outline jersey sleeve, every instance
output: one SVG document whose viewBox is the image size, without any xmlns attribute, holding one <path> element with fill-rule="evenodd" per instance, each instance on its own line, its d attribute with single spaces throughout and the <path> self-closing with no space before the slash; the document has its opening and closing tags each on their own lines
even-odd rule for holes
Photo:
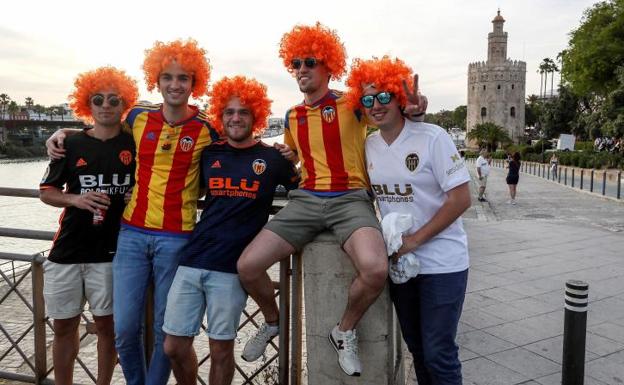
<svg viewBox="0 0 624 385">
<path fill-rule="evenodd" d="M 58 188 L 62 190 L 64 187 L 68 179 L 68 170 L 66 170 L 67 158 L 66 157 L 56 160 L 52 160 L 49 164 L 43 177 L 40 183 L 40 189 L 45 189 L 50 187 L 54 187 Z"/>
<path fill-rule="evenodd" d="M 435 177 L 442 189 L 446 192 L 462 184 L 470 181 L 470 176 L 463 158 L 459 154 L 449 135 L 445 132 L 441 132 L 433 141 L 431 150 L 432 158 L 432 168 Z"/>
</svg>

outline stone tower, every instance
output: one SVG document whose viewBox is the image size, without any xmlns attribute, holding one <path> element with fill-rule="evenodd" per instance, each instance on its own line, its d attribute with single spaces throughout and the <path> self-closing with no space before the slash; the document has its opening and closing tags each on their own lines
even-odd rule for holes
<svg viewBox="0 0 624 385">
<path fill-rule="evenodd" d="M 510 137 L 517 143 L 524 133 L 525 121 L 525 96 L 526 62 L 507 59 L 507 32 L 503 31 L 504 18 L 500 14 L 500 9 L 492 21 L 493 31 L 488 34 L 488 46 L 487 61 L 469 63 L 468 71 L 467 132 L 471 131 L 477 123 L 492 122 L 506 129 Z M 470 147 L 475 147 L 475 143 L 470 143 Z"/>
</svg>

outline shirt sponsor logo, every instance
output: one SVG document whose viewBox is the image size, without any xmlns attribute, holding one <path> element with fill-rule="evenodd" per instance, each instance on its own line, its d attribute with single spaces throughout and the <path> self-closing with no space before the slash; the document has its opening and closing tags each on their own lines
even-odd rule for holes
<svg viewBox="0 0 624 385">
<path fill-rule="evenodd" d="M 119 153 L 119 158 L 122 163 L 127 166 L 131 163 L 132 159 L 132 153 L 128 150 L 124 150 Z"/>
<path fill-rule="evenodd" d="M 411 184 L 399 185 L 401 184 L 395 184 L 390 186 L 386 184 L 372 184 L 371 186 L 375 194 L 376 198 L 378 202 L 396 203 L 409 202 L 414 202 L 413 192 L 413 188 Z"/>
<path fill-rule="evenodd" d="M 191 150 L 193 148 L 194 142 L 192 138 L 188 136 L 186 136 L 181 139 L 180 140 L 180 149 L 181 147 L 182 151 L 187 152 Z"/>
<path fill-rule="evenodd" d="M 327 106 L 323 108 L 322 112 L 322 116 L 324 120 L 328 123 L 329 123 L 333 122 L 336 116 L 336 112 L 334 108 L 330 106 Z"/>
<path fill-rule="evenodd" d="M 254 181 L 250 183 L 246 178 L 241 178 L 238 184 L 231 177 L 210 177 L 208 181 L 208 187 L 210 190 L 210 195 L 213 196 L 241 197 L 246 198 L 255 199 L 260 188 L 260 181 Z"/>
<path fill-rule="evenodd" d="M 81 188 L 81 194 L 92 191 L 96 191 L 105 193 L 109 195 L 124 194 L 129 189 L 131 180 L 131 174 L 115 174 L 109 175 L 100 174 L 94 175 L 78 175 Z"/>
<path fill-rule="evenodd" d="M 417 168 L 419 163 L 419 158 L 418 154 L 414 153 L 411 153 L 406 156 L 405 160 L 405 164 L 407 168 L 410 172 L 414 172 Z"/>
<path fill-rule="evenodd" d="M 446 170 L 446 175 L 449 176 L 455 173 L 465 167 L 465 163 L 463 160 L 458 163 L 454 164 L 450 169 Z"/>
<path fill-rule="evenodd" d="M 252 164 L 252 168 L 254 172 L 256 175 L 260 175 L 265 171 L 267 167 L 267 162 L 262 159 L 255 159 Z"/>
</svg>

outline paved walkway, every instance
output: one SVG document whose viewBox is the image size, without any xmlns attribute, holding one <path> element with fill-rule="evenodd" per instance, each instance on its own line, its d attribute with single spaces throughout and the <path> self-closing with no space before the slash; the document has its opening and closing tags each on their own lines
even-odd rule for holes
<svg viewBox="0 0 624 385">
<path fill-rule="evenodd" d="M 585 384 L 624 384 L 624 202 L 616 202 L 587 194 L 522 173 L 518 187 L 517 206 L 510 205 L 504 170 L 494 169 L 489 179 L 486 194 L 488 203 L 480 203 L 475 199 L 464 220 L 469 239 L 471 266 L 468 288 L 458 335 L 465 384 L 487 385 L 492 384 L 561 384 L 564 286 L 569 278 L 588 281 L 590 302 L 588 315 Z M 473 181 L 471 191 L 476 199 L 476 185 Z M 411 374 L 410 383 L 416 383 Z"/>
</svg>

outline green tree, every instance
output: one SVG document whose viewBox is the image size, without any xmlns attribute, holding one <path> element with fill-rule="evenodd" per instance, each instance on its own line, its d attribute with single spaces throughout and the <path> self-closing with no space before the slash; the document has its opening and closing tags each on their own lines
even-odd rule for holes
<svg viewBox="0 0 624 385">
<path fill-rule="evenodd" d="M 568 86 L 561 85 L 558 91 L 558 95 L 545 101 L 542 105 L 539 115 L 539 119 L 544 138 L 552 138 L 557 137 L 563 133 L 572 133 L 573 128 L 577 121 L 580 101 L 578 97 L 573 93 Z"/>
<path fill-rule="evenodd" d="M 475 124 L 474 129 L 467 133 L 467 138 L 476 141 L 480 148 L 486 148 L 490 151 L 496 151 L 499 144 L 504 145 L 512 142 L 512 141 L 507 132 L 502 127 L 490 122 Z"/>
<path fill-rule="evenodd" d="M 28 109 L 32 109 L 32 108 L 34 105 L 34 101 L 32 97 L 26 97 L 25 100 L 25 105 Z"/>
<path fill-rule="evenodd" d="M 0 94 L 0 117 L 2 117 L 3 118 L 11 99 L 7 94 L 3 93 L 4 94 Z"/>
<path fill-rule="evenodd" d="M 47 112 L 47 108 L 42 105 L 38 104 L 37 104 L 33 106 L 33 111 L 38 114 L 39 120 L 41 120 L 41 115 Z"/>
<path fill-rule="evenodd" d="M 13 119 L 15 118 L 15 114 L 16 114 L 21 110 L 15 101 L 10 101 L 10 102 L 7 108 L 8 115 Z"/>
<path fill-rule="evenodd" d="M 459 105 L 461 106 L 456 107 L 452 114 L 452 116 L 454 127 L 456 127 L 460 128 L 465 131 L 466 129 L 467 105 Z"/>
<path fill-rule="evenodd" d="M 616 68 L 624 62 L 624 0 L 607 0 L 596 4 L 586 10 L 579 27 L 571 32 L 568 47 L 562 54 L 562 76 L 571 86 L 573 92 L 579 96 L 593 94 L 604 97 L 618 86 L 615 74 Z"/>
</svg>

